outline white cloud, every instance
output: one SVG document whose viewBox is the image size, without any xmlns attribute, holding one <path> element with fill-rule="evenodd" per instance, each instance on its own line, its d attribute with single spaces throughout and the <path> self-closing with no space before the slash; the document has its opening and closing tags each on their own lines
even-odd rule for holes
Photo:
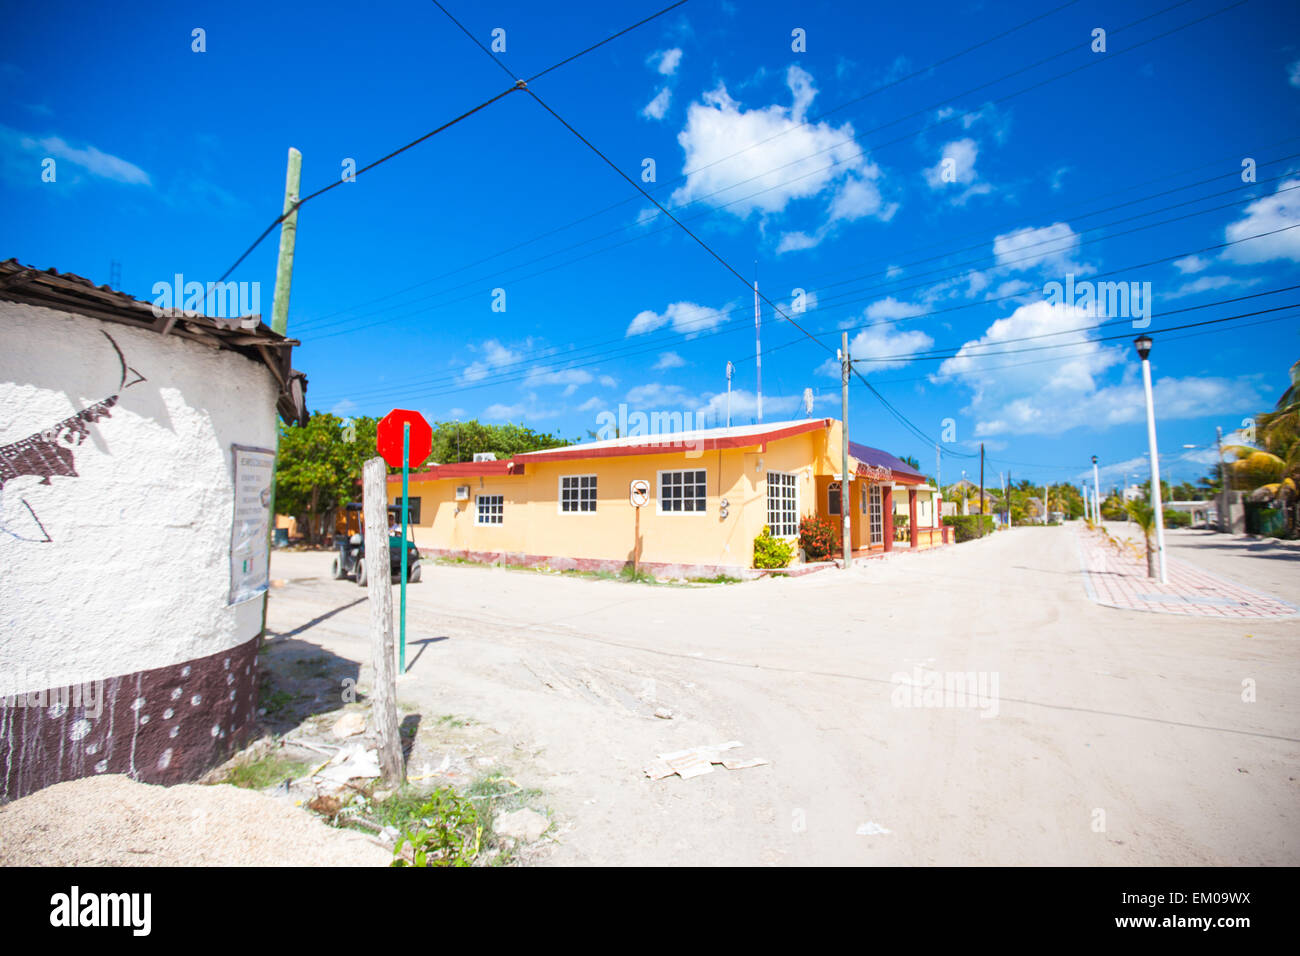
<svg viewBox="0 0 1300 956">
<path fill-rule="evenodd" d="M 855 360 L 867 361 L 867 373 L 901 367 L 909 363 L 909 358 L 894 358 L 928 348 L 935 342 L 928 334 L 919 330 L 902 330 L 897 325 L 884 321 L 879 322 L 859 332 L 850 339 L 849 352 Z M 841 375 L 839 362 L 832 358 L 826 360 L 818 370 L 822 374 L 837 378 Z"/>
<path fill-rule="evenodd" d="M 940 161 L 933 166 L 922 170 L 927 183 L 933 191 L 948 190 L 950 202 L 956 205 L 963 205 L 972 196 L 986 194 L 992 191 L 992 185 L 980 179 L 975 166 L 980 147 L 973 138 L 963 138 L 946 144 L 942 149 Z"/>
<path fill-rule="evenodd" d="M 822 236 L 813 236 L 801 231 L 796 231 L 782 234 L 776 250 L 777 254 L 781 254 L 791 251 L 799 251 L 816 247 L 821 241 Z"/>
<path fill-rule="evenodd" d="M 1236 263 L 1251 264 L 1280 259 L 1300 262 L 1300 229 L 1291 227 L 1300 226 L 1300 188 L 1300 179 L 1282 181 L 1275 194 L 1253 202 L 1247 207 L 1245 217 L 1227 227 L 1225 232 L 1227 241 L 1234 241 L 1271 232 L 1275 234 L 1237 243 L 1224 250 L 1223 257 Z"/>
<path fill-rule="evenodd" d="M 1011 316 L 995 321 L 979 339 L 966 343 L 956 357 L 943 362 L 932 381 L 954 382 L 971 389 L 971 400 L 965 411 L 975 417 L 977 436 L 1003 435 L 1058 434 L 1080 426 L 1104 428 L 1114 425 L 1135 425 L 1145 421 L 1145 400 L 1136 362 L 1130 361 L 1127 346 L 1107 346 L 1093 338 L 1093 332 L 1065 332 L 1050 338 L 1053 345 L 1073 344 L 1072 354 L 1058 361 L 1018 363 L 1004 355 L 978 356 L 981 347 L 1090 324 L 1087 314 L 1074 307 L 1039 301 L 1018 307 Z M 1223 377 L 1178 378 L 1158 377 L 1154 399 L 1160 419 L 1197 417 L 1260 404 L 1261 399 L 1251 382 Z M 1103 377 L 1117 365 L 1124 367 L 1119 383 L 1108 384 Z"/>
<path fill-rule="evenodd" d="M 811 75 L 797 66 L 790 66 L 786 78 L 792 99 L 790 107 L 776 105 L 746 110 L 720 85 L 688 108 L 686 125 L 677 138 L 685 151 L 686 181 L 672 195 L 678 205 L 701 200 L 744 219 L 754 212 L 773 214 L 782 212 L 794 200 L 813 197 L 831 189 L 832 215 L 843 219 L 892 215 L 893 208 L 884 204 L 873 182 L 880 176 L 880 168 L 869 162 L 855 141 L 852 124 L 805 123 L 805 113 L 816 94 Z"/>
<path fill-rule="evenodd" d="M 671 304 L 661 313 L 645 310 L 635 316 L 627 328 L 626 335 L 630 336 L 648 333 L 670 324 L 676 332 L 690 336 L 713 328 L 726 320 L 722 311 L 689 302 L 677 302 Z"/>
<path fill-rule="evenodd" d="M 1162 298 L 1169 299 L 1177 299 L 1203 292 L 1219 289 L 1240 284 L 1246 285 L 1253 284 L 1257 280 L 1246 282 L 1226 276 L 1203 276 L 1185 283 L 1172 291 L 1163 293 Z"/>
<path fill-rule="evenodd" d="M 343 418 L 349 417 L 358 406 L 357 403 L 349 399 L 343 399 L 336 403 L 330 410 L 330 414 Z"/>
<path fill-rule="evenodd" d="M 605 407 L 606 403 L 603 399 L 594 396 L 578 406 L 578 411 L 583 412 L 590 412 Z"/>
<path fill-rule="evenodd" d="M 633 387 L 626 393 L 626 400 L 629 405 L 644 410 L 655 408 L 662 409 L 683 407 L 696 404 L 694 400 L 680 385 L 666 385 L 662 383 L 647 383 Z"/>
<path fill-rule="evenodd" d="M 466 383 L 480 380 L 486 377 L 491 370 L 498 367 L 512 364 L 520 360 L 522 354 L 508 348 L 495 339 L 489 339 L 480 347 L 471 346 L 472 350 L 482 352 L 483 358 L 475 361 L 466 366 L 462 372 L 462 381 Z"/>
<path fill-rule="evenodd" d="M 1011 271 L 1023 271 L 1040 267 L 1063 273 L 1070 272 L 1080 274 L 1092 268 L 1072 261 L 1081 243 L 1078 235 L 1067 223 L 1057 222 L 1049 226 L 1039 228 L 1029 227 L 996 236 L 994 242 L 994 251 L 998 266 Z"/>
<path fill-rule="evenodd" d="M 1193 255 L 1174 261 L 1173 264 L 1182 274 L 1193 274 L 1202 271 L 1209 266 L 1209 261 L 1202 258 L 1196 255 Z"/>
<path fill-rule="evenodd" d="M 564 369 L 556 370 L 542 366 L 530 370 L 524 382 L 525 387 L 552 386 L 565 386 L 564 395 L 572 395 L 579 386 L 589 383 L 594 380 L 592 374 L 582 369 Z"/>
<path fill-rule="evenodd" d="M 4 126 L 0 126 L 0 143 L 9 148 L 15 147 L 42 157 L 50 157 L 61 163 L 67 163 L 96 177 L 131 185 L 152 186 L 151 178 L 144 170 L 132 163 L 119 157 L 102 151 L 91 145 L 81 148 L 73 147 L 59 136 L 35 137 Z M 65 176 L 59 175 L 58 181 L 64 181 Z"/>
<path fill-rule="evenodd" d="M 658 73 L 665 76 L 674 75 L 677 71 L 682 58 L 683 52 L 680 48 L 672 48 L 652 55 L 649 62 Z"/>
<path fill-rule="evenodd" d="M 652 367 L 655 370 L 663 370 L 682 367 L 688 363 L 676 352 L 669 351 L 661 354 Z"/>
<path fill-rule="evenodd" d="M 655 120 L 662 120 L 666 114 L 671 100 L 671 90 L 665 86 L 656 95 L 641 111 L 642 115 Z"/>
<path fill-rule="evenodd" d="M 921 314 L 926 311 L 925 307 L 912 303 L 901 302 L 890 296 L 870 304 L 865 311 L 866 317 L 874 321 L 879 320 L 890 320 L 907 318 Z"/>
<path fill-rule="evenodd" d="M 1288 81 L 1291 86 L 1300 88 L 1300 60 L 1296 60 L 1287 66 Z"/>
<path fill-rule="evenodd" d="M 608 388 L 616 387 L 618 383 L 614 377 L 609 375 L 600 375 L 597 382 L 602 386 Z"/>
</svg>

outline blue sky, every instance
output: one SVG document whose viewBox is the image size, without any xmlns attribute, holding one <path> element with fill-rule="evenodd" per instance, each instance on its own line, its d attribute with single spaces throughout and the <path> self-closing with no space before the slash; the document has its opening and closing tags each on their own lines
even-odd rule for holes
<svg viewBox="0 0 1300 956">
<path fill-rule="evenodd" d="M 1215 425 L 1229 433 L 1277 399 L 1297 350 L 1295 309 L 1161 335 L 1162 328 L 1300 303 L 1300 290 L 1260 295 L 1300 282 L 1300 101 L 1300 12 L 1292 2 L 1219 0 L 1007 4 L 780 4 L 696 0 L 535 81 L 536 93 L 638 183 L 651 159 L 656 178 L 643 186 L 822 344 L 762 307 L 764 420 L 803 417 L 803 389 L 813 389 L 816 415 L 840 415 L 836 346 L 848 327 L 861 372 L 927 439 L 902 426 L 858 381 L 850 392 L 852 437 L 935 467 L 934 441 L 944 440 L 944 483 L 979 467 L 969 455 L 985 441 L 989 484 L 1003 471 L 1037 481 L 1078 479 L 1095 452 L 1110 471 L 1145 476 L 1145 416 L 1131 320 L 1043 299 L 1048 282 L 1122 281 L 1151 289 L 1150 326 L 1164 477 L 1193 479 L 1210 464 Z M 753 420 L 755 380 L 752 292 L 521 91 L 301 208 L 289 329 L 314 409 L 359 415 L 413 407 L 432 419 L 481 418 L 584 438 L 603 410 L 678 411 L 725 417 L 725 363 L 734 362 L 733 422 Z M 52 2 L 14 14 L 0 42 L 0 256 L 106 281 L 118 260 L 123 290 L 151 301 L 156 282 L 216 280 L 280 211 L 287 147 L 303 151 L 303 193 L 339 180 L 347 158 L 362 166 L 505 89 L 512 81 L 428 0 L 369 5 L 324 2 L 303 8 L 236 2 L 97 6 Z M 450 3 L 449 8 L 484 45 L 504 29 L 504 65 L 526 77 L 655 11 L 661 3 Z M 260 284 L 261 311 L 269 318 L 278 238 L 273 233 L 230 278 Z M 1241 181 L 1244 159 L 1255 160 L 1255 183 Z M 55 160 L 55 182 L 42 181 L 43 160 Z M 1092 51 L 1097 28 L 1106 30 L 1106 52 Z M 206 51 L 194 52 L 193 29 L 203 29 Z M 798 288 L 807 311 L 790 311 Z"/>
</svg>

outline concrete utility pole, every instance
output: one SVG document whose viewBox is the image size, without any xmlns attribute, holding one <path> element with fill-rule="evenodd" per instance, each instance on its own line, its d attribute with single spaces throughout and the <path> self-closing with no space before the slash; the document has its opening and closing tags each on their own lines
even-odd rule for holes
<svg viewBox="0 0 1300 956">
<path fill-rule="evenodd" d="M 983 520 L 985 503 L 984 502 L 984 442 L 980 443 L 980 477 L 979 498 L 980 532 L 979 536 L 983 537 Z"/>
<path fill-rule="evenodd" d="M 1044 497 L 1043 506 L 1044 514 L 1043 521 L 1045 527 L 1049 524 L 1050 514 L 1050 481 L 1044 485 Z"/>
<path fill-rule="evenodd" d="M 841 486 L 842 542 L 844 557 L 844 569 L 849 570 L 852 560 L 851 516 L 850 498 L 848 401 L 851 364 L 847 330 L 842 335 L 842 343 L 840 351 L 842 379 L 842 463 Z"/>
<path fill-rule="evenodd" d="M 1152 343 L 1150 336 L 1142 335 L 1135 340 L 1135 346 L 1141 359 L 1146 404 L 1151 475 L 1158 557 L 1159 579 L 1162 584 L 1168 584 L 1163 522 L 1162 491 L 1159 468 L 1159 461 L 1153 398 L 1153 391 L 1149 359 Z"/>
<path fill-rule="evenodd" d="M 296 208 L 299 198 L 302 154 L 295 148 L 289 147 L 283 212 L 288 214 L 282 223 L 272 314 L 271 329 L 281 335 L 286 335 L 292 278 L 298 213 Z"/>
<path fill-rule="evenodd" d="M 727 361 L 726 366 L 727 396 L 727 405 L 726 424 L 729 429 L 731 426 L 731 402 L 732 378 L 734 367 L 732 361 Z"/>
<path fill-rule="evenodd" d="M 296 205 L 299 198 L 301 166 L 301 152 L 290 146 L 288 153 L 284 206 L 284 212 L 292 211 L 282 223 L 279 254 L 272 310 L 272 330 L 281 335 L 286 335 L 296 233 L 297 215 Z M 270 543 L 274 540 L 277 486 L 274 470 L 270 488 L 268 532 Z M 265 634 L 270 589 L 264 593 L 261 634 Z M 279 432 L 277 428 L 275 461 L 278 465 Z"/>
<path fill-rule="evenodd" d="M 761 360 L 761 316 L 758 292 L 758 281 L 754 280 L 754 307 L 756 342 L 756 401 L 757 422 L 761 425 L 763 418 Z"/>
<path fill-rule="evenodd" d="M 1098 464 L 1098 457 L 1093 454 L 1092 459 L 1094 482 L 1094 519 L 1099 525 L 1101 521 L 1100 508 L 1100 499 L 1099 494 L 1100 490 Z"/>
<path fill-rule="evenodd" d="M 368 579 L 373 677 L 373 703 L 372 716 L 378 744 L 379 764 L 386 784 L 399 785 L 405 782 L 396 706 L 392 587 L 387 518 L 387 466 L 380 456 L 366 461 L 363 471 L 363 502 L 365 521 L 365 569 Z"/>
<path fill-rule="evenodd" d="M 1227 511 L 1229 505 L 1228 486 L 1222 441 L 1222 428 L 1216 426 L 1216 443 L 1219 461 L 1219 469 L 1221 485 L 1217 511 L 1217 523 L 1219 532 L 1227 532 L 1231 530 L 1231 525 Z"/>
</svg>

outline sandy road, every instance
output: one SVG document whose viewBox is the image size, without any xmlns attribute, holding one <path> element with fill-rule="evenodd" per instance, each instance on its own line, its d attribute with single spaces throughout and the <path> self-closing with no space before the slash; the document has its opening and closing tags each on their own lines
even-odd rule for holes
<svg viewBox="0 0 1300 956">
<path fill-rule="evenodd" d="M 409 590 L 410 673 L 399 679 L 399 698 L 429 715 L 464 714 L 486 723 L 508 742 L 516 778 L 539 787 L 564 826 L 549 862 L 560 864 L 1295 864 L 1300 862 L 1300 700 L 1300 621 L 1238 622 L 1128 612 L 1092 605 L 1082 587 L 1073 529 L 1018 529 L 961 546 L 792 579 L 693 588 L 653 587 L 466 566 L 427 566 L 424 581 Z M 276 554 L 272 574 L 289 582 L 273 592 L 268 627 L 364 665 L 361 684 L 368 683 L 367 607 L 356 584 L 327 580 L 328 554 Z M 640 769 L 656 753 L 730 739 L 744 742 L 740 755 L 767 757 L 772 766 L 650 782 Z M 944 674 L 975 672 L 997 680 L 996 701 L 951 698 L 941 707 L 900 706 L 899 674 L 916 679 L 918 666 Z M 1241 701 L 1242 680 L 1255 680 L 1257 701 Z M 855 834 L 868 821 L 889 833 Z M 673 720 L 654 718 L 655 707 L 671 708 Z"/>
</svg>

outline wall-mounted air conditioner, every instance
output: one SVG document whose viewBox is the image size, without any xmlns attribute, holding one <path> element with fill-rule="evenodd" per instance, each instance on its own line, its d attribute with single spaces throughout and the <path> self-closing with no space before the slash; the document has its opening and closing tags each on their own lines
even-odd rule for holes
<svg viewBox="0 0 1300 956">
<path fill-rule="evenodd" d="M 479 453 L 475 453 L 472 461 L 476 462 L 496 461 L 496 455 L 492 452 L 483 452 Z"/>
<path fill-rule="evenodd" d="M 468 501 L 470 494 L 470 485 L 460 485 L 456 487 L 455 498 L 458 501 Z"/>
</svg>

